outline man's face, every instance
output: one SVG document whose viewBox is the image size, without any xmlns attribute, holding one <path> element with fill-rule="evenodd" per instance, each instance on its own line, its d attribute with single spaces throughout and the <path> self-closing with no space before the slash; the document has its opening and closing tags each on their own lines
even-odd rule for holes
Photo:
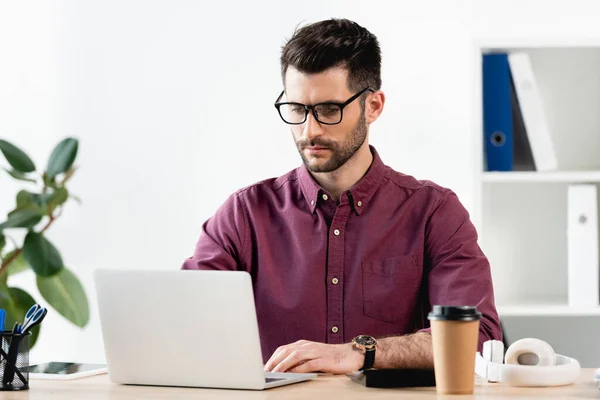
<svg viewBox="0 0 600 400">
<path fill-rule="evenodd" d="M 364 112 L 360 107 L 360 97 L 344 108 L 342 121 L 336 125 L 320 124 L 310 111 L 306 121 L 300 125 L 291 125 L 292 133 L 302 160 L 309 170 L 316 173 L 335 171 L 347 162 L 364 144 L 368 132 Z M 317 74 L 305 74 L 289 66 L 286 75 L 286 97 L 284 101 L 301 103 L 307 105 L 312 105 L 325 102 L 332 102 L 343 103 L 356 93 L 350 91 L 347 86 L 347 73 L 345 69 L 336 67 Z"/>
</svg>

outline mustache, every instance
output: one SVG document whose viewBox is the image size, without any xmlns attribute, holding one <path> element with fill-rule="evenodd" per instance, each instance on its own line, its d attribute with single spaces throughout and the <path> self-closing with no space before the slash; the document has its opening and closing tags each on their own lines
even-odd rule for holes
<svg viewBox="0 0 600 400">
<path fill-rule="evenodd" d="M 298 148 L 303 149 L 315 146 L 327 148 L 335 148 L 335 142 L 321 139 L 322 138 L 316 138 L 312 140 L 303 139 L 305 140 L 296 141 Z"/>
</svg>

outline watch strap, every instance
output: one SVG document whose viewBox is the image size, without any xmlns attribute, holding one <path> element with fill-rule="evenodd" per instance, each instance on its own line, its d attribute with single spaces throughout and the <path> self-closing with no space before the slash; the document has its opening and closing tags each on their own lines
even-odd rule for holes
<svg viewBox="0 0 600 400">
<path fill-rule="evenodd" d="M 369 349 L 365 349 L 365 359 L 363 367 L 359 370 L 363 370 L 370 369 L 373 367 L 375 359 L 375 352 L 376 348 L 374 347 Z"/>
</svg>

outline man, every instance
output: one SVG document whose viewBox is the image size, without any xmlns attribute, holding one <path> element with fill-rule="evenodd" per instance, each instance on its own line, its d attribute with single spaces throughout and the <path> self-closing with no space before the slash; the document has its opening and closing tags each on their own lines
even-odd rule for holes
<svg viewBox="0 0 600 400">
<path fill-rule="evenodd" d="M 382 114 L 385 101 L 380 75 L 381 56 L 377 38 L 359 24 L 346 20 L 333 19 L 315 23 L 298 30 L 282 49 L 281 68 L 284 88 L 275 105 L 282 120 L 288 124 L 303 162 L 302 166 L 278 178 L 266 180 L 240 190 L 228 198 L 212 218 L 205 222 L 193 256 L 184 262 L 183 269 L 245 270 L 252 275 L 261 341 L 266 371 L 349 373 L 364 368 L 424 368 L 433 366 L 432 346 L 427 316 L 433 304 L 476 306 L 483 315 L 480 326 L 479 350 L 485 340 L 502 338 L 495 305 L 489 263 L 477 244 L 477 234 L 466 210 L 451 190 L 395 171 L 385 165 L 368 141 L 369 126 Z"/>
</svg>

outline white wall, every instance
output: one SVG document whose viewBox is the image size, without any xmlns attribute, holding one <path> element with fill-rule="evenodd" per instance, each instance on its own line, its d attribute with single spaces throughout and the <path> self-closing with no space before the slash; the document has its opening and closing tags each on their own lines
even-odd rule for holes
<svg viewBox="0 0 600 400">
<path fill-rule="evenodd" d="M 384 114 L 372 128 L 372 143 L 377 146 L 385 162 L 399 170 L 432 180 L 456 190 L 468 209 L 473 211 L 478 194 L 473 191 L 473 178 L 478 161 L 470 118 L 475 94 L 471 79 L 473 62 L 471 38 L 570 35 L 574 37 L 600 36 L 594 1 L 417 1 L 411 2 L 303 1 L 210 2 L 210 7 L 199 1 L 40 1 L 20 2 L 0 1 L 0 136 L 21 145 L 42 165 L 54 144 L 67 134 L 80 138 L 79 170 L 70 187 L 83 199 L 83 207 L 72 203 L 48 234 L 84 284 L 91 301 L 92 321 L 84 330 L 77 329 L 55 314 L 48 315 L 40 341 L 32 354 L 32 360 L 104 361 L 91 272 L 100 267 L 177 269 L 192 251 L 203 221 L 237 188 L 267 177 L 277 176 L 298 165 L 299 159 L 287 128 L 282 124 L 272 104 L 281 89 L 278 59 L 281 46 L 297 24 L 335 16 L 355 19 L 380 37 L 383 53 L 383 87 L 389 99 Z M 9 211 L 18 187 L 0 173 L 0 211 Z M 22 274 L 12 283 L 34 291 L 30 274 Z"/>
</svg>

